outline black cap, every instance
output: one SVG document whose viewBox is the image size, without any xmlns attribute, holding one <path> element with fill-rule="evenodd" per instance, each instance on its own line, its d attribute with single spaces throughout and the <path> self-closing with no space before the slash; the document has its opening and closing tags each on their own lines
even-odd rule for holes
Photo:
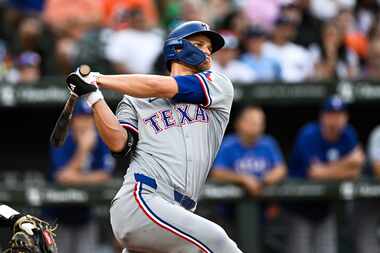
<svg viewBox="0 0 380 253">
<path fill-rule="evenodd" d="M 294 25 L 296 24 L 294 20 L 287 16 L 280 16 L 275 20 L 274 24 L 277 26 L 284 25 Z"/>
<path fill-rule="evenodd" d="M 267 34 L 265 30 L 259 26 L 255 25 L 257 26 L 252 26 L 247 29 L 245 34 L 246 38 L 252 38 L 265 37 Z"/>
</svg>

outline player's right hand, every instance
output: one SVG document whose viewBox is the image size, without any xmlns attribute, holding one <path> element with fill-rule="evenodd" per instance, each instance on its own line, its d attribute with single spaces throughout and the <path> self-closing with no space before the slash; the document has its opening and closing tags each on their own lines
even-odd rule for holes
<svg viewBox="0 0 380 253">
<path fill-rule="evenodd" d="M 254 197 L 255 196 L 259 195 L 262 190 L 262 185 L 256 178 L 256 177 L 249 175 L 243 175 L 242 178 L 242 183 L 243 187 L 247 190 L 247 193 Z"/>
<path fill-rule="evenodd" d="M 96 77 L 100 74 L 97 72 L 91 72 L 86 76 L 82 76 L 78 68 L 76 71 L 69 74 L 66 79 L 66 83 L 70 92 L 78 97 L 83 96 L 92 92 L 94 92 L 98 90 L 98 88 L 96 84 Z"/>
</svg>

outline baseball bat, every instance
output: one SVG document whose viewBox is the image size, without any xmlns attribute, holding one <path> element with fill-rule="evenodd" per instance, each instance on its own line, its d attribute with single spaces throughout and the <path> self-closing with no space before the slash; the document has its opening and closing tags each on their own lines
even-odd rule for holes
<svg viewBox="0 0 380 253">
<path fill-rule="evenodd" d="M 73 111 L 75 107 L 78 97 L 72 94 L 71 93 L 57 121 L 50 137 L 50 143 L 55 147 L 59 147 L 63 145 L 66 139 Z M 84 77 L 88 75 L 91 71 L 91 68 L 87 65 L 81 65 L 79 68 L 79 73 Z"/>
</svg>

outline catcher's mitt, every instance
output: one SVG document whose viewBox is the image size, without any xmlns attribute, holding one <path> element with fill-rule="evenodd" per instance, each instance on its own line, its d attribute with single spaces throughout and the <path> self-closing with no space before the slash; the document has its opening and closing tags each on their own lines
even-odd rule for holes
<svg viewBox="0 0 380 253">
<path fill-rule="evenodd" d="M 19 217 L 13 226 L 12 236 L 9 244 L 9 248 L 2 253 L 58 253 L 56 243 L 54 238 L 55 236 L 54 231 L 57 227 L 53 227 L 48 223 L 33 216 L 29 215 Z"/>
</svg>

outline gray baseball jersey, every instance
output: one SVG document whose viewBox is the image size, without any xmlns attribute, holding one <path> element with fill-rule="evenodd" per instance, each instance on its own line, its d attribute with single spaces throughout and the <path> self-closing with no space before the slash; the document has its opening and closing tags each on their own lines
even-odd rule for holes
<svg viewBox="0 0 380 253">
<path fill-rule="evenodd" d="M 179 93 L 172 99 L 164 99 L 156 98 L 144 99 L 124 96 L 117 109 L 117 116 L 122 126 L 138 133 L 139 138 L 135 152 L 127 171 L 123 185 L 115 197 L 110 211 L 111 215 L 111 223 L 115 236 L 129 252 L 193 253 L 198 252 L 239 253 L 241 252 L 220 226 L 189 211 L 195 209 L 195 205 L 221 143 L 229 118 L 233 97 L 233 87 L 229 79 L 221 74 L 208 71 L 192 75 L 175 77 L 179 87 Z"/>
<path fill-rule="evenodd" d="M 139 138 L 134 159 L 131 161 L 130 168 L 164 182 L 195 200 L 197 200 L 221 143 L 229 118 L 233 97 L 233 87 L 231 81 L 223 75 L 215 72 L 206 72 L 194 75 L 201 84 L 205 86 L 207 100 L 206 105 L 175 103 L 168 99 L 142 99 L 125 96 L 118 107 L 116 115 L 123 126 L 138 131 Z M 190 82 L 188 85 L 197 85 Z"/>
</svg>

